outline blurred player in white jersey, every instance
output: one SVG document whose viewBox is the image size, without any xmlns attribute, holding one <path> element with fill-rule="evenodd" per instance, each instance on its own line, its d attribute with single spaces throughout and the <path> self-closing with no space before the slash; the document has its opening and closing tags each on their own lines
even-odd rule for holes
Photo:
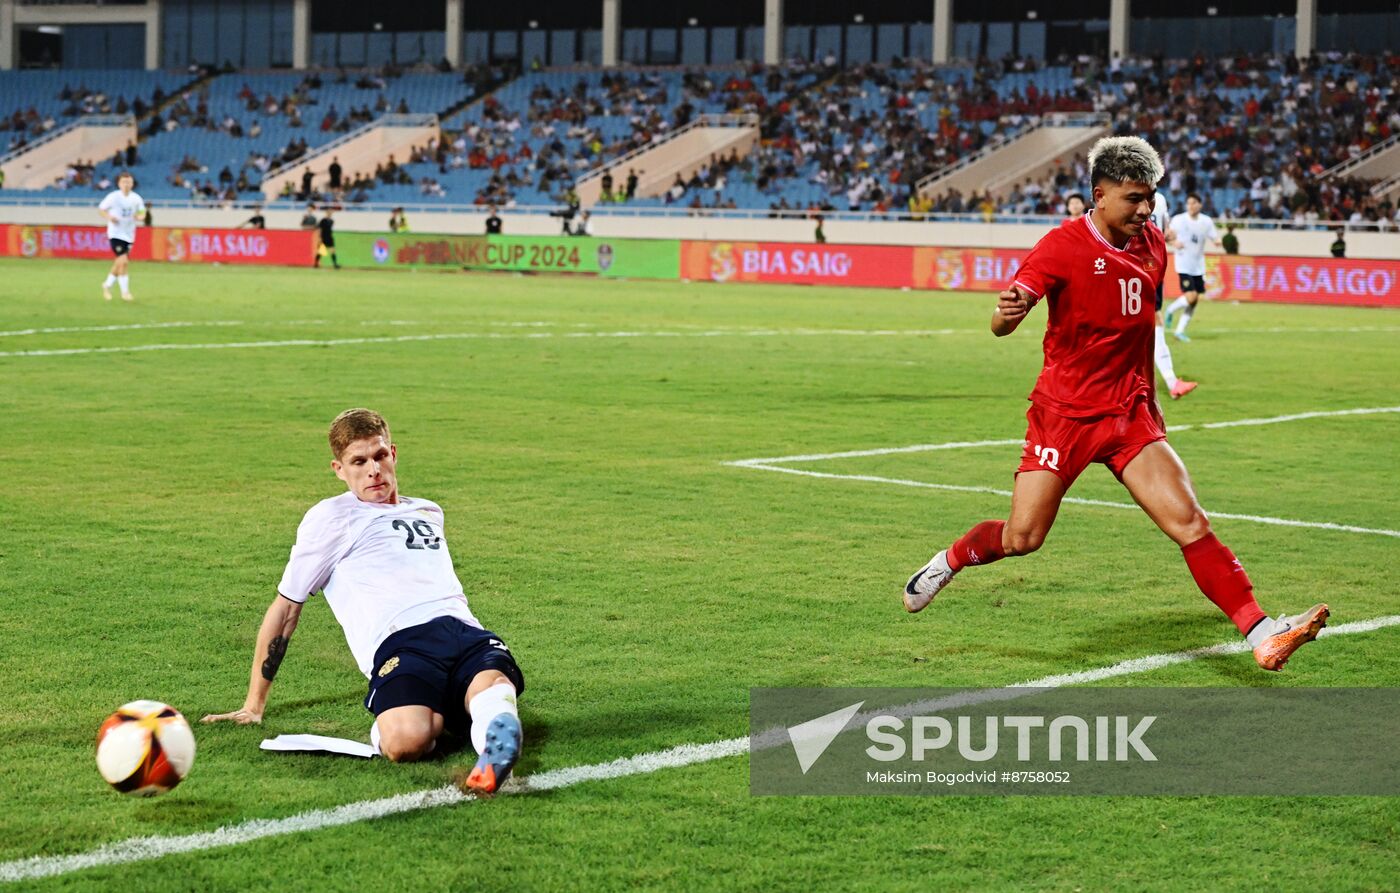
<svg viewBox="0 0 1400 893">
<path fill-rule="evenodd" d="M 1170 328 L 1173 318 L 1177 318 L 1174 334 L 1179 341 L 1190 341 L 1185 332 L 1200 297 L 1204 293 L 1205 251 L 1207 243 L 1221 248 L 1220 238 L 1212 219 L 1201 213 L 1202 202 L 1199 196 L 1193 193 L 1187 196 L 1187 211 L 1171 218 L 1167 232 L 1168 244 L 1175 248 L 1177 269 L 1183 294 L 1166 309 L 1166 326 Z"/>
<path fill-rule="evenodd" d="M 1172 399 L 1179 399 L 1197 388 L 1198 382 L 1181 380 L 1176 377 L 1172 357 L 1166 338 L 1162 314 L 1164 280 L 1157 284 L 1155 299 L 1156 308 L 1154 362 L 1166 385 Z M 1156 192 L 1151 220 L 1164 235 L 1168 232 L 1170 217 L 1166 200 L 1161 192 Z"/>
<path fill-rule="evenodd" d="M 433 501 L 399 495 L 396 474 L 397 451 L 383 417 L 369 409 L 351 409 L 340 414 L 329 429 L 333 471 L 348 486 L 348 492 L 322 501 L 306 512 L 279 587 L 259 629 L 247 695 L 241 710 L 204 717 L 204 722 L 230 720 L 243 724 L 261 722 L 267 696 L 307 597 L 320 590 L 336 616 L 360 669 L 370 682 L 365 707 L 376 716 L 370 739 L 380 753 L 395 762 L 415 761 L 432 753 L 443 730 L 468 735 L 480 758 L 461 785 L 477 794 L 493 794 L 505 780 L 519 757 L 524 738 L 516 709 L 516 696 L 524 690 L 524 677 L 504 641 L 482 626 L 470 611 L 447 548 L 443 510 Z"/>
<path fill-rule="evenodd" d="M 115 259 L 103 285 L 103 295 L 106 300 L 112 300 L 111 288 L 113 284 L 119 284 L 123 300 L 129 301 L 133 300 L 129 285 L 128 265 L 130 252 L 135 242 L 137 222 L 145 213 L 145 206 L 141 196 L 133 191 L 134 177 L 128 172 L 121 172 L 117 179 L 118 189 L 109 193 L 99 204 L 99 212 L 107 225 L 107 233 Z"/>
</svg>

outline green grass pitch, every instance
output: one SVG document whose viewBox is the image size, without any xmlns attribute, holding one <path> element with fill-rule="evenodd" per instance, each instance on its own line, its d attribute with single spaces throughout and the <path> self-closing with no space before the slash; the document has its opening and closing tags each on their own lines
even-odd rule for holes
<svg viewBox="0 0 1400 893">
<path fill-rule="evenodd" d="M 101 718 L 130 698 L 165 699 L 193 718 L 241 704 L 257 625 L 277 583 L 302 512 L 344 488 L 329 472 L 326 425 L 341 408 L 366 404 L 386 414 L 400 449 L 401 491 L 441 502 L 456 566 L 476 614 L 510 643 L 528 676 L 522 775 L 746 735 L 748 688 L 773 685 L 996 686 L 1232 640 L 1235 630 L 1197 591 L 1176 548 L 1138 511 L 1067 505 L 1041 553 L 965 574 L 924 614 L 906 616 L 897 595 L 908 573 L 976 521 L 1006 515 L 1004 497 L 730 467 L 729 460 L 1021 437 L 1044 311 L 1007 340 L 989 335 L 990 296 L 533 277 L 133 265 L 134 305 L 102 302 L 96 262 L 0 262 L 0 409 L 6 422 L 6 532 L 0 539 L 0 861 L 81 852 L 137 836 L 185 834 L 440 786 L 469 753 L 411 766 L 259 752 L 260 738 L 285 731 L 364 737 L 363 684 L 329 609 L 313 599 L 292 641 L 262 727 L 196 727 L 200 753 L 190 778 L 170 796 L 135 801 L 109 791 L 94 770 L 92 740 Z M 1385 798 L 750 798 L 744 756 L 25 882 L 36 890 L 989 890 L 1394 890 L 1400 875 L 1400 807 Z M 1400 404 L 1400 316 L 1361 309 L 1205 304 L 1175 362 L 1201 389 L 1164 410 L 1176 425 Z M 1185 431 L 1173 437 L 1209 510 L 1387 530 L 1400 529 L 1400 413 Z M 1216 529 L 1247 566 L 1266 611 L 1293 611 L 1327 599 L 1335 624 L 1397 613 L 1396 537 L 1219 519 Z M 1110 682 L 1134 686 L 1390 686 L 1400 684 L 1400 627 L 1310 644 L 1281 675 L 1263 674 L 1246 654 L 1200 660 Z M 1009 489 L 1017 446 L 840 458 L 794 466 L 816 471 Z M 1092 466 L 1071 495 L 1129 501 L 1102 466 Z"/>
</svg>

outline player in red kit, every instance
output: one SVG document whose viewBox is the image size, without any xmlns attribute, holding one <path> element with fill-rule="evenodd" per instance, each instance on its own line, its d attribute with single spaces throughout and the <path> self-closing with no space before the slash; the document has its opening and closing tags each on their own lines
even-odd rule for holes
<svg viewBox="0 0 1400 893">
<path fill-rule="evenodd" d="M 1153 296 L 1166 271 L 1164 235 L 1150 220 L 1163 167 L 1157 152 L 1141 137 L 1108 137 L 1097 142 L 1089 156 L 1093 209 L 1081 218 L 1066 221 L 1039 240 L 1008 289 L 1000 294 L 990 327 L 998 338 L 1012 333 L 1041 299 L 1049 303 L 1043 368 L 1032 392 L 1022 459 L 1016 474 L 1009 520 L 983 520 L 908 579 L 902 599 L 908 612 L 921 611 L 963 568 L 1036 552 L 1050 530 L 1065 492 L 1091 462 L 1105 464 L 1159 528 L 1178 545 L 1199 588 L 1238 626 L 1263 669 L 1279 670 L 1299 646 L 1314 639 L 1330 614 L 1322 603 L 1298 615 L 1270 619 L 1256 602 L 1248 575 L 1232 552 L 1218 540 L 1195 496 L 1187 470 L 1169 444 L 1153 386 L 1154 316 Z"/>
</svg>

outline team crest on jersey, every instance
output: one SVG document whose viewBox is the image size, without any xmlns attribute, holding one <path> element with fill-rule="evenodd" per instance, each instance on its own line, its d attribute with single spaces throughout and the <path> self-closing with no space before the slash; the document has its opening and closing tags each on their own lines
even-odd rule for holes
<svg viewBox="0 0 1400 893">
<path fill-rule="evenodd" d="M 1094 262 L 1094 271 L 1096 275 L 1106 273 L 1106 260 L 1102 257 L 1097 257 Z"/>
<path fill-rule="evenodd" d="M 399 656 L 393 656 L 384 663 L 379 670 L 377 675 L 382 678 L 390 673 L 399 665 L 400 661 Z"/>
</svg>

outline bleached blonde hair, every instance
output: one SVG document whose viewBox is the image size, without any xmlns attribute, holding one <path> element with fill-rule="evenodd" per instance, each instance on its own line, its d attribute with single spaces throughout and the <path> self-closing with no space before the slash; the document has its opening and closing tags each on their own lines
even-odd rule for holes
<svg viewBox="0 0 1400 893">
<path fill-rule="evenodd" d="M 1154 186 L 1163 178 L 1164 166 L 1158 153 L 1146 140 L 1136 136 L 1104 137 L 1095 143 L 1088 156 L 1091 187 L 1105 179 L 1118 183 L 1139 182 Z"/>
</svg>

